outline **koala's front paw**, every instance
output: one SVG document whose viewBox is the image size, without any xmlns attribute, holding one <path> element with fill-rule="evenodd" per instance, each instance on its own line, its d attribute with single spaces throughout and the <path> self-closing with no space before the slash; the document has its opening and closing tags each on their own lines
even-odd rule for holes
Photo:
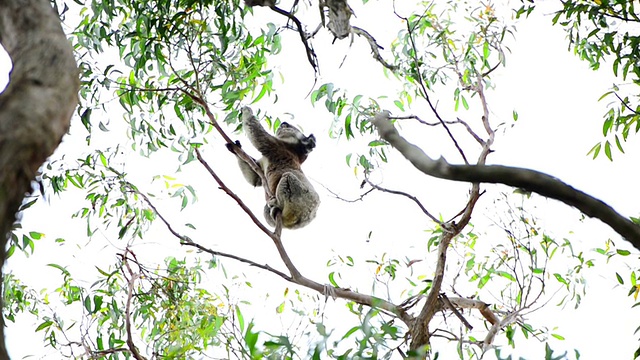
<svg viewBox="0 0 640 360">
<path fill-rule="evenodd" d="M 242 147 L 240 142 L 241 141 L 237 140 L 233 143 L 229 143 L 225 144 L 227 149 L 231 152 L 235 154 L 235 147 L 240 148 Z"/>
</svg>

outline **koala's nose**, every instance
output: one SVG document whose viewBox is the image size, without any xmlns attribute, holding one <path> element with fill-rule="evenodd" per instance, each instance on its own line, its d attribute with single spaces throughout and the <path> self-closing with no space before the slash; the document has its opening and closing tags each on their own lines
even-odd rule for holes
<svg viewBox="0 0 640 360">
<path fill-rule="evenodd" d="M 279 125 L 282 127 L 286 127 L 284 128 L 289 127 L 290 127 L 290 124 L 286 123 L 288 122 L 283 122 Z"/>
</svg>

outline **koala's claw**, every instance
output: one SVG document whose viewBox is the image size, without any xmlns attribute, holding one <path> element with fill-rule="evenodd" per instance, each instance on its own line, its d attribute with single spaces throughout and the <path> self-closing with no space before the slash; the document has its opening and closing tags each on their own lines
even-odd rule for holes
<svg viewBox="0 0 640 360">
<path fill-rule="evenodd" d="M 225 144 L 227 149 L 231 152 L 234 153 L 235 153 L 235 147 L 242 148 L 241 144 L 239 140 L 237 140 L 233 143 L 229 143 Z"/>
</svg>

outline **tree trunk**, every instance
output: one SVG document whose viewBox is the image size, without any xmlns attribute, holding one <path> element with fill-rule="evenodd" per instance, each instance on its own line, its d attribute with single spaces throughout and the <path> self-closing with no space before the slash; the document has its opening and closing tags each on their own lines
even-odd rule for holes
<svg viewBox="0 0 640 360">
<path fill-rule="evenodd" d="M 9 84 L 0 97 L 0 271 L 5 259 L 6 242 L 15 220 L 16 213 L 38 169 L 58 145 L 68 128 L 71 116 L 78 102 L 79 78 L 72 47 L 62 30 L 59 17 L 53 10 L 48 0 L 0 0 L 0 42 L 12 59 L 13 65 Z M 8 359 L 4 338 L 4 318 L 0 315 L 0 360 Z"/>
</svg>

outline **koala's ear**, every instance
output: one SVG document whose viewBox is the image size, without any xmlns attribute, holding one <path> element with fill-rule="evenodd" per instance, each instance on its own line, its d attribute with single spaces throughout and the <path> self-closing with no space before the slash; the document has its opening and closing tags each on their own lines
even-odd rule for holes
<svg viewBox="0 0 640 360">
<path fill-rule="evenodd" d="M 310 135 L 302 140 L 302 143 L 307 150 L 309 151 L 314 148 L 315 148 L 316 144 L 316 140 L 314 135 L 312 134 L 310 134 Z"/>
</svg>

